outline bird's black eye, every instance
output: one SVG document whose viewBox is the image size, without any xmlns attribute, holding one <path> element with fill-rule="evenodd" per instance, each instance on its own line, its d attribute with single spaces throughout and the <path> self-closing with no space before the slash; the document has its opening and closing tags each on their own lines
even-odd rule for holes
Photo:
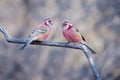
<svg viewBox="0 0 120 80">
<path fill-rule="evenodd" d="M 51 20 L 48 20 L 48 22 L 51 22 Z"/>
<path fill-rule="evenodd" d="M 63 26 L 66 26 L 68 24 L 64 23 L 63 22 Z"/>
</svg>

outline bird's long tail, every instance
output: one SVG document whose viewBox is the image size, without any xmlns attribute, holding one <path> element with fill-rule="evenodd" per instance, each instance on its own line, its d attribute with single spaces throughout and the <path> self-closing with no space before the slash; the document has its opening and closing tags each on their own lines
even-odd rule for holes
<svg viewBox="0 0 120 80">
<path fill-rule="evenodd" d="M 22 50 L 30 44 L 33 40 L 32 38 L 28 40 L 26 40 L 25 44 L 18 50 Z"/>
<path fill-rule="evenodd" d="M 84 42 L 82 44 L 86 46 L 92 53 L 92 54 L 96 54 L 96 52 Z"/>
</svg>

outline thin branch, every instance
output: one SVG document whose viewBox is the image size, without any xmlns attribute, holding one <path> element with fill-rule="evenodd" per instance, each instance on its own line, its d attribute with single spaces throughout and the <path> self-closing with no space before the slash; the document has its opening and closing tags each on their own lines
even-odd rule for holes
<svg viewBox="0 0 120 80">
<path fill-rule="evenodd" d="M 84 45 L 80 44 L 76 44 L 70 43 L 70 44 L 62 42 L 56 42 L 42 41 L 34 41 L 30 44 L 37 45 L 51 46 L 58 47 L 62 47 L 67 48 L 78 49 L 82 50 L 86 56 L 88 60 L 94 74 L 96 78 L 96 80 L 102 80 L 100 75 L 94 62 L 91 56 L 91 54 L 87 47 Z M 11 37 L 4 27 L 0 26 L 0 30 L 4 35 L 6 39 L 8 42 L 13 43 L 24 44 L 25 42 L 25 40 L 18 39 L 14 38 Z"/>
</svg>

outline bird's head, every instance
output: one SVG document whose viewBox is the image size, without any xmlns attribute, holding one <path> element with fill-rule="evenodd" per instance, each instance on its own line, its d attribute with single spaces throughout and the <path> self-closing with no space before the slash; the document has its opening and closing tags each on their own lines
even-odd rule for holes
<svg viewBox="0 0 120 80">
<path fill-rule="evenodd" d="M 43 21 L 46 26 L 51 27 L 53 23 L 51 19 L 49 18 L 47 18 Z"/>
<path fill-rule="evenodd" d="M 66 20 L 64 21 L 63 22 L 62 26 L 63 32 L 64 30 L 68 30 L 72 28 L 73 28 L 73 24 L 71 23 L 69 22 L 71 21 Z"/>
</svg>

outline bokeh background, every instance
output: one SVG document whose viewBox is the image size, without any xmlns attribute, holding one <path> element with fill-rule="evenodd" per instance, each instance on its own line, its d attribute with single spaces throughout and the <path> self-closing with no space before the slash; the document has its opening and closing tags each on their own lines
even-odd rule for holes
<svg viewBox="0 0 120 80">
<path fill-rule="evenodd" d="M 61 24 L 63 20 L 67 19 L 71 21 L 80 31 L 82 35 L 86 38 L 88 44 L 96 50 L 97 54 L 93 55 L 92 56 L 103 79 L 104 80 L 120 80 L 120 0 L 1 0 L 0 3 L 0 25 L 4 26 L 8 31 L 12 37 L 23 39 L 26 39 L 29 34 L 33 31 L 35 26 L 41 23 L 41 22 L 44 18 L 51 17 L 54 23 L 52 28 L 52 32 L 48 38 L 46 40 L 50 41 L 66 42 L 61 32 Z M 18 44 L 8 43 L 5 39 L 2 33 L 0 31 L 0 80 L 95 80 L 95 78 L 88 62 L 82 51 L 73 49 L 63 48 L 59 48 L 47 46 L 32 45 L 28 46 L 25 50 L 19 52 L 19 48 L 23 45 L 22 44 Z"/>
</svg>

